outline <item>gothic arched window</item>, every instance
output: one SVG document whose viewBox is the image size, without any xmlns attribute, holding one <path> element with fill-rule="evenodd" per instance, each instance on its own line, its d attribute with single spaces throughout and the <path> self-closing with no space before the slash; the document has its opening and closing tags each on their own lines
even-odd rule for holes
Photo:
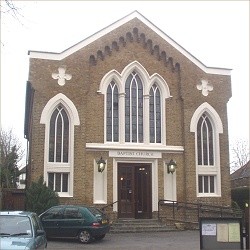
<svg viewBox="0 0 250 250">
<path fill-rule="evenodd" d="M 214 164 L 214 142 L 213 137 L 214 137 L 213 133 L 213 129 L 210 120 L 206 114 L 204 113 L 200 118 L 197 125 L 197 149 L 198 165 L 213 166 Z"/>
<path fill-rule="evenodd" d="M 150 98 L 149 102 L 150 112 L 149 116 L 150 122 L 150 143 L 161 143 L 161 97 L 159 89 L 157 85 L 155 84 L 154 83 L 150 90 Z"/>
<path fill-rule="evenodd" d="M 119 138 L 119 115 L 118 90 L 117 86 L 114 81 L 110 81 L 112 82 L 108 85 L 106 99 L 106 135 L 107 141 L 112 142 L 118 142 Z"/>
<path fill-rule="evenodd" d="M 49 162 L 60 162 L 67 163 L 69 159 L 69 121 L 67 113 L 61 105 L 58 105 L 56 109 L 54 111 L 50 119 L 49 138 Z"/>
<path fill-rule="evenodd" d="M 128 76 L 128 77 L 125 84 L 125 94 L 126 92 L 125 101 L 125 142 L 142 143 L 143 141 L 143 87 L 141 79 L 138 74 L 134 71 Z"/>
</svg>

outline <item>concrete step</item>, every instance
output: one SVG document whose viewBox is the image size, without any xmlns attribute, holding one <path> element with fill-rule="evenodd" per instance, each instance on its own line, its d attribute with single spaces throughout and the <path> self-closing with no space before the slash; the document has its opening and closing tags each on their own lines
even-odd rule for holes
<svg viewBox="0 0 250 250">
<path fill-rule="evenodd" d="M 120 219 L 112 223 L 110 231 L 112 233 L 118 233 L 137 232 L 159 232 L 172 231 L 176 230 L 176 228 L 171 226 L 168 226 L 162 223 L 156 219 Z"/>
</svg>

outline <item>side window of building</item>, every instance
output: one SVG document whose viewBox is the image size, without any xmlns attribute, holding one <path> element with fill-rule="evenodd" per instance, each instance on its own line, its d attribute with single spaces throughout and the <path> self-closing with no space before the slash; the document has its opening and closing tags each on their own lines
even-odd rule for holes
<svg viewBox="0 0 250 250">
<path fill-rule="evenodd" d="M 211 118 L 206 111 L 200 117 L 197 122 L 196 135 L 196 146 L 197 178 L 197 188 L 198 196 L 202 197 L 211 196 L 215 196 L 220 195 L 220 167 L 218 163 L 216 165 L 216 153 L 215 155 L 216 150 L 219 151 L 219 149 L 215 142 L 219 140 L 219 136 L 215 134 L 216 129 L 214 123 Z"/>
<path fill-rule="evenodd" d="M 58 106 L 54 111 L 52 115 L 50 120 L 49 139 L 49 162 L 68 162 L 69 150 L 69 121 L 67 113 L 61 105 L 58 105 Z"/>
<path fill-rule="evenodd" d="M 197 149 L 198 155 L 197 153 L 198 159 L 198 165 L 209 166 L 213 166 L 214 164 L 214 139 L 213 141 L 214 134 L 212 126 L 210 120 L 206 114 L 204 113 L 200 118 L 197 125 Z"/>
<path fill-rule="evenodd" d="M 48 173 L 48 187 L 49 187 L 53 190 L 57 192 L 68 192 L 68 191 L 69 173 Z"/>
<path fill-rule="evenodd" d="M 74 147 L 70 145 L 74 145 L 74 127 L 80 124 L 79 116 L 76 108 L 73 102 L 68 97 L 61 93 L 59 93 L 50 99 L 45 106 L 42 112 L 40 122 L 41 124 L 45 124 L 45 137 L 44 160 L 44 179 L 47 185 L 53 190 L 57 192 L 60 197 L 66 197 L 73 196 L 73 181 L 74 177 L 73 173 L 74 159 Z"/>
</svg>

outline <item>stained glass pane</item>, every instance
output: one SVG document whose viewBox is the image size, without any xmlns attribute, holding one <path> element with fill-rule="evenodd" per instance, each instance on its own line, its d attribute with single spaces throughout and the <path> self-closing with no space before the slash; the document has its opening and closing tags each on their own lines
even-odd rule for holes
<svg viewBox="0 0 250 250">
<path fill-rule="evenodd" d="M 211 123 L 209 119 L 207 118 L 208 133 L 209 139 L 209 165 L 214 165 L 214 160 L 213 145 L 213 131 Z"/>
<path fill-rule="evenodd" d="M 207 148 L 208 144 L 208 133 L 206 123 L 203 123 L 202 131 L 203 143 L 203 165 L 208 165 L 208 146 Z"/>
<path fill-rule="evenodd" d="M 54 190 L 54 174 L 53 173 L 49 173 L 48 176 L 48 187 L 52 190 Z"/>
<path fill-rule="evenodd" d="M 118 97 L 119 99 L 118 93 L 118 89 L 116 85 L 114 86 L 113 99 L 113 127 L 114 125 L 113 130 L 113 141 L 118 142 L 119 138 L 119 106 Z"/>
<path fill-rule="evenodd" d="M 107 89 L 106 102 L 106 137 L 107 141 L 112 141 L 112 89 L 110 84 Z"/>
<path fill-rule="evenodd" d="M 203 193 L 203 180 L 202 176 L 198 176 L 198 185 L 199 193 Z"/>
<path fill-rule="evenodd" d="M 55 151 L 54 153 L 55 147 L 55 124 L 56 118 L 58 114 L 58 110 L 56 109 L 53 113 L 50 120 L 50 126 L 49 143 L 49 162 L 54 162 L 54 157 Z"/>
<path fill-rule="evenodd" d="M 56 176 L 55 180 L 56 178 L 55 183 L 55 191 L 57 192 L 61 192 L 61 174 L 59 173 L 54 174 L 56 175 Z"/>
<path fill-rule="evenodd" d="M 208 176 L 203 176 L 204 184 L 204 193 L 208 193 L 209 192 L 208 185 Z"/>
<path fill-rule="evenodd" d="M 68 174 L 65 173 L 61 175 L 63 175 L 63 180 L 62 184 L 63 184 L 62 188 L 62 192 L 68 192 Z"/>
<path fill-rule="evenodd" d="M 214 181 L 215 177 L 214 176 L 210 176 L 210 193 L 214 193 L 215 191 L 215 185 Z"/>
<path fill-rule="evenodd" d="M 63 162 L 68 162 L 69 142 L 69 120 L 67 115 L 64 109 L 62 110 L 63 124 L 64 124 L 63 129 Z"/>
</svg>

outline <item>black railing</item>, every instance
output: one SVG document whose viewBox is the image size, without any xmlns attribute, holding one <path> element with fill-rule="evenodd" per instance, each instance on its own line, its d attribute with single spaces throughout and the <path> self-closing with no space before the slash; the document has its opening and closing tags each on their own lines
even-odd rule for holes
<svg viewBox="0 0 250 250">
<path fill-rule="evenodd" d="M 104 211 L 107 209 L 105 208 L 111 207 L 112 208 L 114 204 L 120 202 L 118 200 L 116 201 L 111 203 L 106 205 L 107 206 L 102 207 L 101 210 Z"/>
<path fill-rule="evenodd" d="M 209 215 L 213 214 L 213 216 L 220 217 L 229 217 L 229 216 L 233 217 L 242 218 L 243 216 L 242 210 L 233 208 L 231 207 L 219 206 L 202 203 L 181 202 L 177 201 L 167 200 L 159 200 L 158 203 L 158 219 L 163 219 L 163 216 L 167 219 L 172 220 L 177 220 L 185 222 L 198 222 L 200 217 L 202 216 Z M 165 211 L 165 216 L 161 214 L 164 213 L 164 207 L 165 207 L 167 211 Z M 192 221 L 188 221 L 187 217 L 191 218 Z M 167 218 L 166 218 L 166 214 L 167 214 Z"/>
</svg>

